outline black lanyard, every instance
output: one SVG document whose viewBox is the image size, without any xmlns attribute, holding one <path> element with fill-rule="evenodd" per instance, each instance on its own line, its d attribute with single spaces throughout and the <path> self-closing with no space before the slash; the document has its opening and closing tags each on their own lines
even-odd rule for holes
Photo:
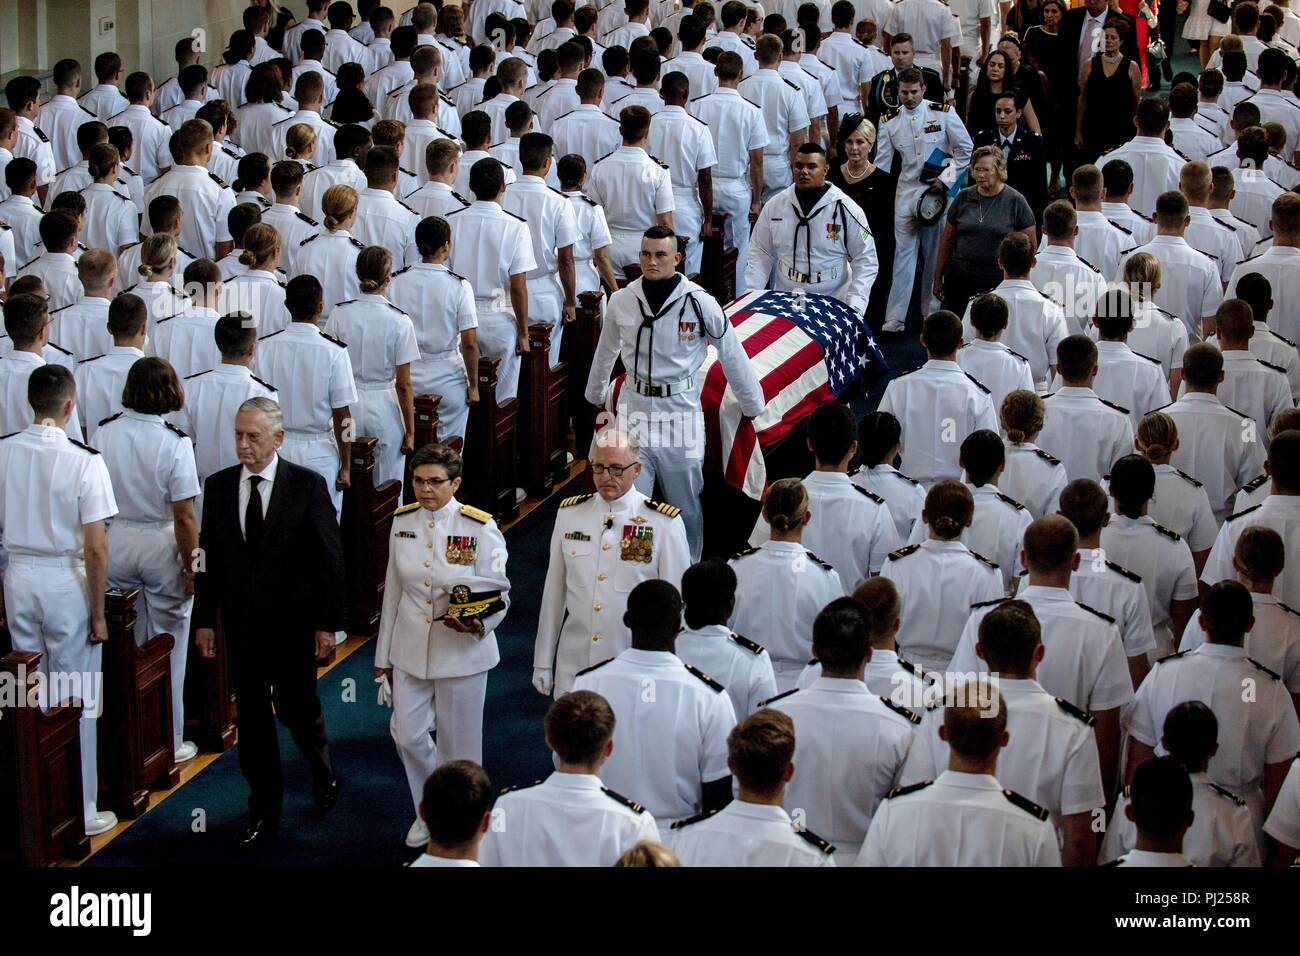
<svg viewBox="0 0 1300 956">
<path fill-rule="evenodd" d="M 794 230 L 791 262 L 792 270 L 797 260 L 797 251 L 800 229 L 804 230 L 805 234 L 806 258 L 807 271 L 804 275 L 810 277 L 813 273 L 811 261 L 811 222 L 822 209 L 816 208 L 807 216 L 803 215 L 799 206 L 797 199 L 792 202 L 794 213 L 798 221 Z M 836 211 L 841 223 L 841 240 L 844 245 L 845 256 L 848 256 L 847 243 L 847 219 L 842 200 L 836 200 Z"/>
</svg>

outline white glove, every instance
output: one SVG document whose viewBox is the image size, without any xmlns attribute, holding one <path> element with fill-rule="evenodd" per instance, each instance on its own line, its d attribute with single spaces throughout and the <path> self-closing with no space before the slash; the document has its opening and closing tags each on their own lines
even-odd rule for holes
<svg viewBox="0 0 1300 956">
<path fill-rule="evenodd" d="M 534 668 L 533 674 L 532 683 L 536 690 L 541 694 L 545 696 L 550 695 L 554 686 L 553 677 L 553 671 L 548 668 Z"/>
<path fill-rule="evenodd" d="M 389 679 L 386 675 L 374 679 L 378 686 L 377 703 L 380 706 L 392 707 L 392 693 L 391 684 Z"/>
</svg>

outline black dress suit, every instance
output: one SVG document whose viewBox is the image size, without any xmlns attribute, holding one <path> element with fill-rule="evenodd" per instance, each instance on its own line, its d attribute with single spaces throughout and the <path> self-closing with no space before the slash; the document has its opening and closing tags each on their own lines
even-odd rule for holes
<svg viewBox="0 0 1300 956">
<path fill-rule="evenodd" d="M 1036 222 L 1041 226 L 1042 213 L 1047 203 L 1047 167 L 1042 136 L 1029 130 L 1022 123 L 1017 125 L 1007 159 L 1008 184 L 1024 195 L 1034 214 Z M 981 130 L 972 137 L 973 147 L 990 146 L 1001 147 L 1001 138 L 998 128 Z"/>
<path fill-rule="evenodd" d="M 334 779 L 322 710 L 316 691 L 315 631 L 338 632 L 346 625 L 343 601 L 345 574 L 340 531 L 324 480 L 315 472 L 280 458 L 257 545 L 250 548 L 241 529 L 239 498 L 240 464 L 217 472 L 206 480 L 200 539 L 203 567 L 196 576 L 193 621 L 195 628 L 213 628 L 220 610 L 237 700 L 238 749 L 241 769 L 250 786 L 249 811 L 254 818 L 279 820 L 283 788 L 275 717 L 284 723 L 309 762 L 317 786 Z"/>
<path fill-rule="evenodd" d="M 1082 157 L 1073 144 L 1078 101 L 1080 94 L 1078 85 L 1079 71 L 1082 65 L 1078 58 L 1078 49 L 1088 15 L 1085 8 L 1079 7 L 1065 11 L 1059 29 L 1062 54 L 1071 58 L 1073 69 L 1069 74 L 1071 81 L 1068 87 L 1057 91 L 1062 110 L 1061 122 L 1067 132 L 1065 182 L 1068 186 L 1073 171 L 1082 161 Z M 1127 21 L 1129 31 L 1121 45 L 1121 52 L 1136 62 L 1140 63 L 1137 45 L 1137 33 L 1135 20 L 1126 14 L 1107 9 L 1103 25 L 1114 17 Z"/>
</svg>

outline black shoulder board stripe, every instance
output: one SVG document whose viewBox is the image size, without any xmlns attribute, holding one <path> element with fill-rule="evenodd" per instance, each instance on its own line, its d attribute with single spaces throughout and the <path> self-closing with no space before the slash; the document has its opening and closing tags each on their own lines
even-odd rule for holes
<svg viewBox="0 0 1300 956">
<path fill-rule="evenodd" d="M 316 233 L 300 241 L 300 247 L 304 246 L 319 237 L 323 233 Z"/>
<path fill-rule="evenodd" d="M 70 350 L 66 349 L 51 341 L 47 343 L 47 346 L 64 355 L 70 356 L 73 354 Z"/>
<path fill-rule="evenodd" d="M 896 703 L 886 696 L 881 696 L 880 699 L 885 706 L 902 716 L 914 725 L 921 723 L 921 717 L 912 711 Z"/>
<path fill-rule="evenodd" d="M 576 672 L 575 676 L 581 676 L 604 666 L 611 662 L 614 658 L 610 657 L 605 660 Z"/>
<path fill-rule="evenodd" d="M 122 417 L 125 412 L 119 412 L 101 420 L 98 424 L 99 428 L 110 422 Z"/>
<path fill-rule="evenodd" d="M 799 828 L 794 831 L 799 837 L 812 845 L 822 853 L 826 855 L 834 854 L 837 851 L 835 846 L 806 828 Z"/>
<path fill-rule="evenodd" d="M 212 368 L 204 371 L 185 376 L 183 380 L 189 380 L 207 374 L 212 371 Z"/>
<path fill-rule="evenodd" d="M 1252 417 L 1231 407 L 1224 404 L 1223 405 L 1224 408 L 1232 412 L 1239 417 L 1243 419 L 1248 419 Z"/>
<path fill-rule="evenodd" d="M 1150 356 L 1133 350 L 1130 350 L 1137 356 L 1157 365 L 1161 364 L 1159 359 Z"/>
<path fill-rule="evenodd" d="M 1035 448 L 1035 455 L 1053 465 L 1059 465 L 1060 461 L 1049 453 L 1040 448 Z"/>
<path fill-rule="evenodd" d="M 392 273 L 392 276 L 395 277 L 403 274 L 409 271 L 414 266 L 406 266 Z"/>
<path fill-rule="evenodd" d="M 346 343 L 335 337 L 322 331 L 321 330 L 320 335 L 327 340 L 340 347 L 346 348 Z"/>
<path fill-rule="evenodd" d="M 209 178 L 216 183 L 222 188 L 229 188 L 227 184 L 219 177 L 215 173 L 209 172 Z"/>
<path fill-rule="evenodd" d="M 317 221 L 300 211 L 296 212 L 296 217 L 312 226 L 316 226 L 318 225 Z"/>
<path fill-rule="evenodd" d="M 1262 506 L 1258 504 L 1231 515 L 1225 521 L 1231 521 L 1250 513 L 1261 507 Z"/>
<path fill-rule="evenodd" d="M 1078 707 L 1062 698 L 1057 697 L 1055 700 L 1060 709 L 1071 716 L 1080 720 L 1090 727 L 1094 726 L 1096 722 L 1095 717 L 1087 711 Z"/>
<path fill-rule="evenodd" d="M 892 799 L 901 796 L 916 792 L 933 784 L 933 780 L 928 780 L 907 786 L 894 788 L 887 794 L 887 799 Z"/>
<path fill-rule="evenodd" d="M 970 554 L 985 565 L 995 570 L 999 570 L 1001 566 L 987 557 L 973 550 L 968 549 Z"/>
<path fill-rule="evenodd" d="M 891 552 L 888 556 L 890 560 L 898 560 L 914 553 L 920 549 L 921 545 L 919 543 L 909 545 Z"/>
<path fill-rule="evenodd" d="M 974 609 L 991 606 L 999 604 L 1006 600 L 1006 598 L 998 598 L 980 602 L 970 605 L 971 609 Z"/>
<path fill-rule="evenodd" d="M 1141 583 L 1142 579 L 1140 575 L 1112 561 L 1107 560 L 1105 563 L 1108 568 L 1120 574 L 1130 580 L 1136 583 Z"/>
<path fill-rule="evenodd" d="M 1293 615 L 1300 616 L 1300 612 L 1283 603 L 1284 602 L 1277 601 L 1277 606 L 1281 608 L 1285 611 Z"/>
<path fill-rule="evenodd" d="M 644 813 L 644 807 L 632 800 L 607 787 L 602 787 L 601 791 L 616 802 L 626 806 L 638 815 Z"/>
<path fill-rule="evenodd" d="M 98 450 L 73 438 L 69 438 L 69 441 L 73 444 L 93 454 L 98 455 L 100 454 Z"/>
<path fill-rule="evenodd" d="M 1153 521 L 1152 526 L 1157 532 L 1175 541 L 1181 540 L 1181 535 Z"/>
<path fill-rule="evenodd" d="M 1005 494 L 999 492 L 995 494 L 997 498 L 1019 510 L 1025 510 L 1023 504 L 1015 499 Z"/>
<path fill-rule="evenodd" d="M 1256 359 L 1260 364 L 1268 368 L 1281 373 L 1286 374 L 1286 370 L 1285 368 L 1261 359 Z"/>
<path fill-rule="evenodd" d="M 812 562 L 828 571 L 833 570 L 832 565 L 821 558 L 813 552 L 805 549 L 805 554 Z"/>
<path fill-rule="evenodd" d="M 674 821 L 670 826 L 670 830 L 677 830 L 690 825 L 706 820 L 717 812 L 716 810 L 709 810 L 681 820 Z"/>
<path fill-rule="evenodd" d="M 1078 606 L 1103 619 L 1111 624 L 1115 624 L 1115 618 L 1097 609 L 1076 600 L 1075 602 Z"/>
<path fill-rule="evenodd" d="M 766 707 L 776 702 L 797 692 L 800 688 L 794 688 L 792 689 L 760 702 L 758 706 L 761 707 Z"/>
<path fill-rule="evenodd" d="M 1248 656 L 1247 658 L 1255 667 L 1277 680 L 1281 680 L 1281 675 L 1252 658 Z"/>
<path fill-rule="evenodd" d="M 734 560 L 751 555 L 757 552 L 760 548 L 756 547 L 750 546 L 732 555 L 730 560 Z"/>
<path fill-rule="evenodd" d="M 99 355 L 90 357 L 80 360 L 77 363 L 78 365 L 88 363 L 104 357 L 104 353 Z"/>
<path fill-rule="evenodd" d="M 716 692 L 721 692 L 725 690 L 724 686 L 712 678 L 707 674 L 690 664 L 684 664 L 686 670 L 699 679 Z"/>
<path fill-rule="evenodd" d="M 735 643 L 756 655 L 763 654 L 764 646 L 738 634 L 733 633 L 729 636 Z"/>
<path fill-rule="evenodd" d="M 250 378 L 273 392 L 279 391 L 274 386 L 254 375 L 250 375 Z"/>
<path fill-rule="evenodd" d="M 991 390 L 976 378 L 968 372 L 963 372 L 969 380 L 973 383 L 982 391 L 986 394 L 991 394 Z"/>
<path fill-rule="evenodd" d="M 164 423 L 166 428 L 184 439 L 189 437 L 184 431 L 180 429 L 168 420 L 164 419 Z"/>
<path fill-rule="evenodd" d="M 885 504 L 885 500 L 873 492 L 857 484 L 853 484 L 852 486 L 855 490 L 868 498 L 878 504 Z"/>
<path fill-rule="evenodd" d="M 507 215 L 521 222 L 525 223 L 528 221 L 522 217 L 503 209 L 502 211 Z"/>
<path fill-rule="evenodd" d="M 1222 796 L 1234 802 L 1239 807 L 1244 807 L 1247 805 L 1245 801 L 1237 796 L 1227 789 L 1217 784 L 1211 782 L 1210 787 L 1216 792 Z"/>
<path fill-rule="evenodd" d="M 1126 415 L 1130 415 L 1130 410 L 1097 395 L 1098 400 L 1107 406 Z"/>
<path fill-rule="evenodd" d="M 1155 663 L 1161 663 L 1180 658 L 1191 651 L 1188 650 L 1179 651 L 1158 659 Z"/>
<path fill-rule="evenodd" d="M 1196 487 L 1202 487 L 1202 483 L 1188 474 L 1176 468 L 1173 470 L 1181 477 Z M 1268 476 L 1260 476 L 1265 478 Z"/>
<path fill-rule="evenodd" d="M 1003 789 L 1003 794 L 1011 803 L 1037 817 L 1039 820 L 1046 821 L 1050 816 L 1049 811 L 1033 802 L 1009 789 Z"/>
</svg>

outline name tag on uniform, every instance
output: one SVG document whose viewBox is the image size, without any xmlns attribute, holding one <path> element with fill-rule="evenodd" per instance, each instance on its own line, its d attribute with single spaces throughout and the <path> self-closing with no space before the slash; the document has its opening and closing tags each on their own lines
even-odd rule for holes
<svg viewBox="0 0 1300 956">
<path fill-rule="evenodd" d="M 679 339 L 685 342 L 694 341 L 698 338 L 696 331 L 697 327 L 696 323 L 692 321 L 681 320 L 679 323 Z"/>
<path fill-rule="evenodd" d="M 620 558 L 625 561 L 636 561 L 648 563 L 652 560 L 653 544 L 653 527 L 648 525 L 629 524 L 624 526 L 621 541 Z"/>
<path fill-rule="evenodd" d="M 942 132 L 942 124 L 938 123 L 930 123 L 925 126 L 923 130 L 923 134 Z"/>
<path fill-rule="evenodd" d="M 473 537 L 447 535 L 446 558 L 450 563 L 462 565 L 473 565 L 476 559 L 477 539 Z"/>
<path fill-rule="evenodd" d="M 566 533 L 563 537 L 564 540 L 583 542 L 588 542 L 592 540 L 590 535 L 577 531 Z"/>
<path fill-rule="evenodd" d="M 408 531 L 400 531 L 395 534 L 395 537 L 402 538 L 407 538 L 414 539 L 418 537 L 414 532 Z"/>
</svg>

